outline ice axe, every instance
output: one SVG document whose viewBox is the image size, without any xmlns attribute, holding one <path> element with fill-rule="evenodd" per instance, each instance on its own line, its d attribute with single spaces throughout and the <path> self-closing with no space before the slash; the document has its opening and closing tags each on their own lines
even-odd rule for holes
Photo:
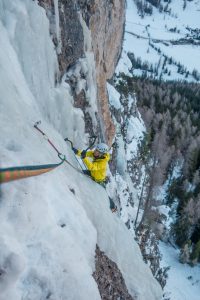
<svg viewBox="0 0 200 300">
<path fill-rule="evenodd" d="M 84 151 L 87 151 L 88 150 L 94 145 L 97 138 L 97 136 L 93 135 L 95 136 L 91 136 L 90 139 L 91 141 L 89 145 Z M 74 147 L 73 148 L 73 143 L 70 139 L 66 137 L 64 140 L 67 142 L 69 142 L 71 145 L 72 150 Z M 76 159 L 80 166 L 82 170 L 83 170 L 83 169 L 75 154 L 74 154 Z M 86 165 L 84 163 L 85 168 L 87 169 Z"/>
<path fill-rule="evenodd" d="M 98 137 L 94 135 L 89 138 L 90 140 L 89 146 L 83 151 L 85 151 L 89 150 L 95 143 L 97 138 Z M 73 143 L 69 138 L 65 138 L 64 140 L 69 142 L 71 144 L 71 148 L 73 148 Z"/>
</svg>

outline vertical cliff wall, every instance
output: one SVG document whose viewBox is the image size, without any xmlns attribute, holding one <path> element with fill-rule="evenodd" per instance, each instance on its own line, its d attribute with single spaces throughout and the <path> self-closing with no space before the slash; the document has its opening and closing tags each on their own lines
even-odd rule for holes
<svg viewBox="0 0 200 300">
<path fill-rule="evenodd" d="M 50 31 L 55 45 L 57 49 L 60 71 L 60 77 L 81 58 L 84 57 L 84 40 L 83 29 L 81 25 L 80 18 L 82 17 L 91 33 L 91 44 L 94 55 L 96 68 L 96 92 L 98 112 L 97 123 L 100 124 L 101 132 L 101 137 L 110 144 L 114 136 L 115 130 L 109 111 L 108 100 L 106 86 L 106 80 L 112 77 L 121 51 L 121 45 L 123 34 L 123 28 L 125 17 L 125 0 L 79 0 L 75 1 L 53 0 L 39 0 L 39 4 L 45 8 L 48 17 L 50 21 Z M 87 101 L 83 90 L 76 96 L 76 105 L 81 102 L 82 109 Z M 85 123 L 89 117 L 85 115 Z M 92 126 L 95 126 L 94 121 Z M 73 86 L 74 88 L 74 79 Z"/>
<path fill-rule="evenodd" d="M 92 34 L 92 43 L 94 51 L 96 64 L 97 76 L 97 87 L 100 110 L 102 114 L 103 123 L 102 125 L 105 133 L 105 137 L 109 143 L 112 139 L 114 134 L 114 126 L 111 120 L 110 115 L 108 104 L 107 92 L 106 85 L 106 80 L 111 78 L 114 72 L 121 50 L 122 39 L 123 33 L 123 26 L 125 19 L 125 0 L 106 0 L 102 1 L 100 0 L 96 0 L 93 9 L 94 13 L 92 15 L 90 19 L 90 27 Z"/>
</svg>

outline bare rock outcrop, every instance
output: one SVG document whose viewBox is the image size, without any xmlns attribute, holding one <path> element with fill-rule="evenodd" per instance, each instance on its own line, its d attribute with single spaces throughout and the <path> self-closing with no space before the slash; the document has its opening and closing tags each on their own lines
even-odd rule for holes
<svg viewBox="0 0 200 300">
<path fill-rule="evenodd" d="M 92 11 L 96 12 L 91 16 L 90 23 L 90 27 L 92 35 L 92 43 L 95 56 L 97 76 L 97 89 L 100 109 L 102 115 L 105 137 L 108 143 L 111 144 L 115 131 L 114 125 L 111 118 L 110 113 L 108 102 L 108 98 L 106 86 L 106 81 L 112 77 L 121 52 L 121 48 L 123 35 L 123 31 L 125 18 L 125 0 L 95 0 L 94 2 Z"/>
<path fill-rule="evenodd" d="M 102 300 L 119 300 L 117 299 L 126 300 L 134 300 L 128 291 L 121 273 L 116 264 L 107 257 L 104 252 L 101 251 L 97 245 L 96 250 L 96 269 L 93 275 L 97 283 Z"/>
<path fill-rule="evenodd" d="M 84 38 L 81 24 L 79 19 L 76 1 L 72 1 L 58 0 L 58 20 L 56 20 L 56 9 L 54 5 L 54 0 L 38 0 L 38 2 L 46 11 L 47 16 L 50 22 L 50 32 L 52 36 L 53 41 L 57 49 L 58 60 L 59 64 L 60 76 L 61 77 L 67 69 L 75 63 L 79 58 L 83 56 L 84 52 Z M 56 21 L 59 21 L 59 28 L 60 42 L 58 39 L 56 28 Z"/>
</svg>

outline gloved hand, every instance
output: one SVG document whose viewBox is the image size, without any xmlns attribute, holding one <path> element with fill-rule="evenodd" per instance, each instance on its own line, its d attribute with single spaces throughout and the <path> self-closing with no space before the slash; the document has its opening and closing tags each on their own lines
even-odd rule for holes
<svg viewBox="0 0 200 300">
<path fill-rule="evenodd" d="M 87 151 L 85 150 L 84 149 L 81 153 L 81 157 L 83 160 L 86 156 Z"/>
<path fill-rule="evenodd" d="M 72 147 L 73 152 L 76 154 L 78 153 L 78 150 L 76 148 Z"/>
</svg>

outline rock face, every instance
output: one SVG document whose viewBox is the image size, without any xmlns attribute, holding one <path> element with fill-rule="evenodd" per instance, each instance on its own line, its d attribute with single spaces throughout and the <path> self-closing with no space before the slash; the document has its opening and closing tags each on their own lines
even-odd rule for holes
<svg viewBox="0 0 200 300">
<path fill-rule="evenodd" d="M 94 51 L 97 70 L 97 81 L 98 95 L 99 103 L 102 115 L 104 130 L 105 134 L 105 138 L 110 144 L 114 136 L 114 126 L 110 116 L 108 101 L 107 91 L 106 86 L 106 80 L 112 78 L 121 50 L 122 41 L 123 33 L 123 27 L 125 19 L 125 0 L 96 0 L 92 9 L 95 13 L 91 16 L 90 21 L 90 27 L 92 34 L 92 42 Z"/>
<path fill-rule="evenodd" d="M 125 0 L 80 0 L 72 1 L 58 0 L 60 42 L 58 39 L 58 33 L 56 33 L 56 17 L 56 10 L 53 0 L 38 0 L 39 4 L 46 9 L 47 15 L 50 21 L 50 30 L 54 43 L 57 48 L 58 58 L 61 77 L 68 68 L 75 64 L 78 59 L 84 56 L 84 43 L 83 30 L 80 21 L 79 14 L 81 14 L 91 32 L 92 40 L 92 46 L 94 54 L 96 67 L 97 92 L 99 116 L 102 133 L 104 140 L 111 144 L 114 137 L 115 131 L 114 125 L 112 121 L 109 109 L 106 85 L 106 80 L 111 78 L 114 72 L 121 50 L 122 41 L 125 16 Z"/>
<path fill-rule="evenodd" d="M 126 300 L 134 300 L 130 294 L 129 294 L 123 278 L 121 273 L 118 268 L 116 264 L 109 259 L 102 251 L 101 252 L 98 246 L 96 248 L 96 269 L 93 275 L 97 283 L 101 297 L 102 300 L 119 300 L 117 299 Z"/>
<path fill-rule="evenodd" d="M 56 9 L 54 6 L 54 0 L 38 0 L 38 2 L 41 6 L 45 8 L 48 17 L 50 22 L 50 32 L 52 36 L 55 45 L 57 49 L 58 58 L 60 73 L 60 78 L 68 68 L 74 64 L 79 58 L 83 56 L 84 52 L 83 47 L 84 49 L 84 40 L 82 28 L 79 19 L 76 1 L 72 1 L 58 0 L 59 27 L 60 41 L 58 39 L 56 29 Z"/>
</svg>

